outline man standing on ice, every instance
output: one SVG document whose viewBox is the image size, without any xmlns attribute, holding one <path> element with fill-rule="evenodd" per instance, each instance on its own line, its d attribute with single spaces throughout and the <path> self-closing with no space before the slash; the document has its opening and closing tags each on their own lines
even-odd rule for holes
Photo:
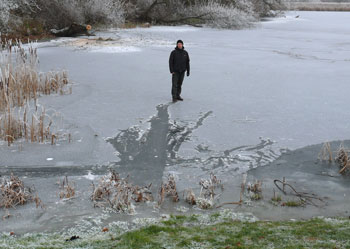
<svg viewBox="0 0 350 249">
<path fill-rule="evenodd" d="M 179 101 L 177 100 L 183 101 L 183 100 L 180 95 L 181 93 L 182 88 L 182 84 L 184 79 L 185 72 L 187 71 L 187 76 L 191 75 L 190 74 L 190 61 L 188 53 L 184 48 L 182 40 L 178 40 L 176 48 L 172 51 L 169 60 L 169 66 L 170 72 L 172 75 L 172 92 L 173 102 Z"/>
</svg>

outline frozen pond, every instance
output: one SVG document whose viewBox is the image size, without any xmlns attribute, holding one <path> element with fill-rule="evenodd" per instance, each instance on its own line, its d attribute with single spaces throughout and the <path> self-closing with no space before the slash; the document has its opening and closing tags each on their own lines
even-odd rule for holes
<svg viewBox="0 0 350 249">
<path fill-rule="evenodd" d="M 95 224 L 91 217 L 104 216 L 104 222 L 131 218 L 126 215 L 102 213 L 101 209 L 94 209 L 89 199 L 91 192 L 91 181 L 106 173 L 110 166 L 139 184 L 153 183 L 155 192 L 163 177 L 171 173 L 176 175 L 180 192 L 189 187 L 199 190 L 198 181 L 213 172 L 228 186 L 239 188 L 241 174 L 251 169 L 268 164 L 280 156 L 283 152 L 329 141 L 348 139 L 350 113 L 348 109 L 350 69 L 350 25 L 350 15 L 346 12 L 288 12 L 286 16 L 261 23 L 252 29 L 235 31 L 188 27 L 158 27 L 98 32 L 91 39 L 102 37 L 102 41 L 91 42 L 85 37 L 65 39 L 39 44 L 39 56 L 42 70 L 46 71 L 59 68 L 68 70 L 70 78 L 74 83 L 72 95 L 41 97 L 40 102 L 61 113 L 64 125 L 72 134 L 72 143 L 65 141 L 56 146 L 26 144 L 0 147 L 0 175 L 9 175 L 11 171 L 20 176 L 26 176 L 25 181 L 34 186 L 47 207 L 43 210 L 37 210 L 34 206 L 18 208 L 11 219 L 0 221 L 0 232 L 14 230 L 21 232 L 36 231 L 53 231 L 85 222 L 91 226 Z M 184 102 L 172 104 L 170 91 L 171 83 L 167 61 L 177 39 L 183 39 L 191 60 L 191 76 L 185 79 L 183 90 Z M 77 186 L 77 198 L 67 202 L 59 202 L 57 180 L 68 174 Z M 171 206 L 158 211 L 144 205 L 136 208 L 138 216 L 153 217 L 165 212 L 176 212 Z M 222 197 L 229 200 L 230 191 Z"/>
</svg>

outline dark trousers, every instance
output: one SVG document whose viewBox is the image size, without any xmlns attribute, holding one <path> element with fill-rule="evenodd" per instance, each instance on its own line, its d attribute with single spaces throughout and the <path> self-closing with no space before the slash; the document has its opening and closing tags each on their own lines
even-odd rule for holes
<svg viewBox="0 0 350 249">
<path fill-rule="evenodd" d="M 185 71 L 183 72 L 174 72 L 172 75 L 172 94 L 173 98 L 177 98 L 180 97 L 181 92 L 182 88 L 182 84 L 184 79 Z"/>
</svg>

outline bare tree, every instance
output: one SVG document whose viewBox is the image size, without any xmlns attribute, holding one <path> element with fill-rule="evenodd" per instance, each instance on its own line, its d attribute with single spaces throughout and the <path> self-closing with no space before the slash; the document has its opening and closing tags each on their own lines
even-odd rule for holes
<svg viewBox="0 0 350 249">
<path fill-rule="evenodd" d="M 252 22 L 257 20 L 260 16 L 269 15 L 275 4 L 283 0 L 129 0 L 127 6 L 127 19 L 132 21 L 168 24 L 178 24 L 176 23 L 195 25 L 207 24 L 213 27 L 222 28 L 240 28 L 249 26 Z"/>
<path fill-rule="evenodd" d="M 240 28 L 248 26 L 262 16 L 272 15 L 274 9 L 281 9 L 281 5 L 284 0 L 49 0 L 0 0 L 0 31 L 9 27 L 10 21 L 19 23 L 24 18 L 30 18 L 38 21 L 48 30 L 53 28 L 58 29 L 69 26 L 74 23 L 85 24 L 116 26 L 122 24 L 125 20 L 133 22 L 146 22 L 158 24 L 176 24 L 207 25 L 218 28 Z"/>
</svg>

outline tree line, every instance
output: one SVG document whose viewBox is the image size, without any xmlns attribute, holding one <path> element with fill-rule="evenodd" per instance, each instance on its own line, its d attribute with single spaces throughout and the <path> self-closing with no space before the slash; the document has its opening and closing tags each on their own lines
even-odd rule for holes
<svg viewBox="0 0 350 249">
<path fill-rule="evenodd" d="M 112 26 L 117 27 L 127 23 L 143 23 L 172 25 L 185 24 L 197 26 L 206 25 L 218 28 L 226 28 L 233 29 L 246 27 L 261 17 L 274 15 L 276 11 L 283 8 L 283 0 L 48 0 L 2 0 L 0 3 L 0 31 L 4 32 L 15 31 L 38 33 L 47 31 L 51 29 L 60 29 L 68 26 L 73 23 L 84 24 L 88 24 L 96 26 Z"/>
</svg>

